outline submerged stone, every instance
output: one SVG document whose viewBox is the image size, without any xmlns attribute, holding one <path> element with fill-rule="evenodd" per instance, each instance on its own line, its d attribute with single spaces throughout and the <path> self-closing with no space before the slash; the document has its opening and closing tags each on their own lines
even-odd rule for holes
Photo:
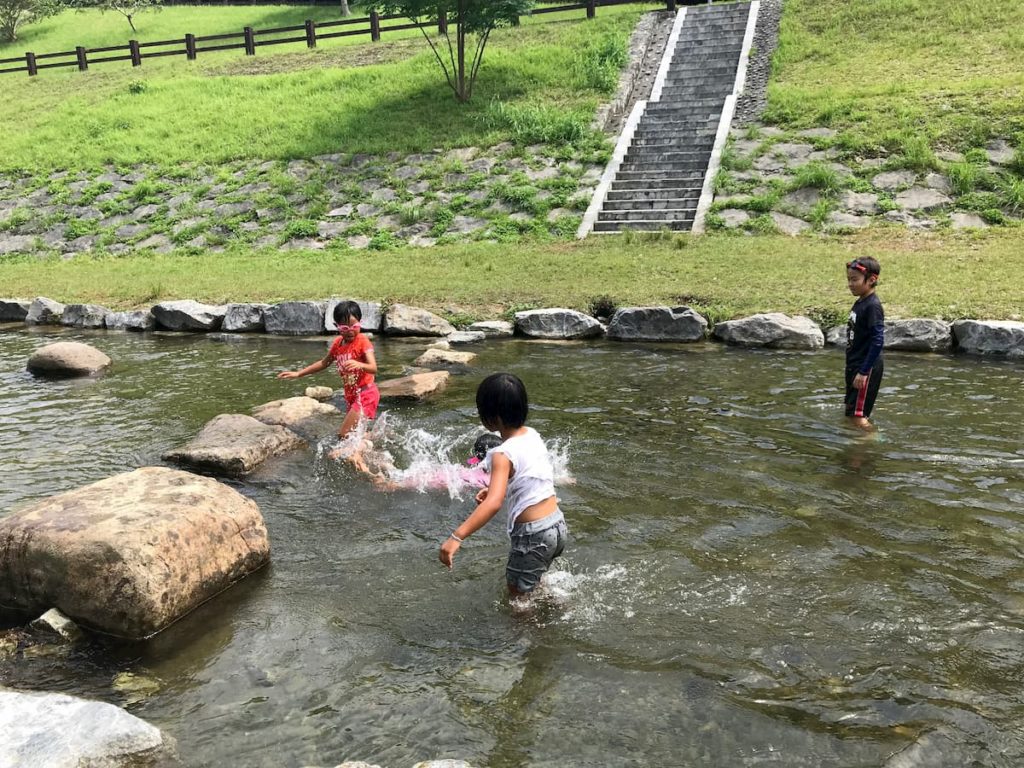
<svg viewBox="0 0 1024 768">
<path fill-rule="evenodd" d="M 169 451 L 162 456 L 165 460 L 191 467 L 234 476 L 246 474 L 271 457 L 302 447 L 306 443 L 299 436 L 282 426 L 268 425 L 250 416 L 239 414 L 222 414 L 209 421 L 195 438 L 182 447 Z"/>
<path fill-rule="evenodd" d="M 476 359 L 477 355 L 473 353 L 445 349 L 431 348 L 421 355 L 412 363 L 416 366 L 432 369 L 463 366 L 468 365 Z"/>
<path fill-rule="evenodd" d="M 419 401 L 441 392 L 446 388 L 451 374 L 446 371 L 416 373 L 408 376 L 378 382 L 378 386 L 382 399 L 391 399 Z"/>
</svg>

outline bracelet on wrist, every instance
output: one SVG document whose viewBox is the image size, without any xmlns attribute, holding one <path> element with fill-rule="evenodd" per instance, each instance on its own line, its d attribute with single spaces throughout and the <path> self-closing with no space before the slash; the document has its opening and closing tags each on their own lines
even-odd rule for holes
<svg viewBox="0 0 1024 768">
<path fill-rule="evenodd" d="M 464 538 L 461 538 L 458 536 L 453 532 L 452 531 L 449 538 L 453 539 L 459 543 L 461 543 L 460 544 L 464 542 Z"/>
</svg>

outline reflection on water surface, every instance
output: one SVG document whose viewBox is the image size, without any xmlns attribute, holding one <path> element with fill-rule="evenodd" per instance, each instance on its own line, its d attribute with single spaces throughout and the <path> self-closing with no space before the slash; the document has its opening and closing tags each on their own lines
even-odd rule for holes
<svg viewBox="0 0 1024 768">
<path fill-rule="evenodd" d="M 464 548 L 452 574 L 435 562 L 438 543 L 469 509 L 469 496 L 403 491 L 383 495 L 348 468 L 326 462 L 314 451 L 293 453 L 234 485 L 261 505 L 272 538 L 273 564 L 141 647 L 94 641 L 65 655 L 0 662 L 0 679 L 15 687 L 65 691 L 118 703 L 174 735 L 188 765 L 304 766 L 360 759 L 397 768 L 428 758 L 459 757 L 479 766 L 882 766 L 944 765 L 1015 766 L 1024 761 L 1024 557 L 1024 444 L 1020 422 L 1024 365 L 948 357 L 889 355 L 876 416 L 880 437 L 865 441 L 841 429 L 840 354 L 760 352 L 713 346 L 566 344 L 508 341 L 482 347 L 474 375 L 459 376 L 443 398 L 426 406 L 389 409 L 396 430 L 422 429 L 459 445 L 478 431 L 472 393 L 482 373 L 509 368 L 524 377 L 534 403 L 530 424 L 563 447 L 577 484 L 559 489 L 573 535 L 569 556 L 551 577 L 547 597 L 527 616 L 514 615 L 502 599 L 505 534 L 494 522 Z M 0 427 L 2 434 L 0 513 L 132 467 L 158 462 L 161 452 L 190 438 L 208 418 L 333 382 L 328 373 L 300 382 L 277 382 L 272 374 L 319 356 L 323 340 L 61 333 L 100 346 L 116 361 L 112 374 L 94 381 L 40 382 L 23 372 L 29 352 L 58 335 L 55 331 L 17 331 L 0 335 Z M 426 343 L 384 340 L 377 343 L 383 376 L 397 376 Z M 160 689 L 147 699 L 112 685 L 125 671 L 155 679 Z"/>
</svg>

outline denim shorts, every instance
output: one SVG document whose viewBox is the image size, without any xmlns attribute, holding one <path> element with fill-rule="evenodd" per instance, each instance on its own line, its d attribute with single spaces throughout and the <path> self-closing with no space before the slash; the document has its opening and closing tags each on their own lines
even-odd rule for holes
<svg viewBox="0 0 1024 768">
<path fill-rule="evenodd" d="M 557 511 L 539 520 L 514 526 L 510 535 L 511 545 L 506 571 L 506 580 L 509 587 L 519 593 L 528 593 L 535 589 L 555 558 L 562 554 L 567 538 L 567 527 L 561 511 Z"/>
</svg>

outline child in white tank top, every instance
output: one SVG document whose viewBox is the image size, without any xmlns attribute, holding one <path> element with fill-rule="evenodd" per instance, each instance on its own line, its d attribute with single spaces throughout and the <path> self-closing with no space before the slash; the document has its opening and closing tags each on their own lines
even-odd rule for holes
<svg viewBox="0 0 1024 768">
<path fill-rule="evenodd" d="M 442 563 L 451 569 L 455 554 L 464 540 L 485 525 L 505 505 L 507 509 L 507 528 L 512 543 L 506 570 L 506 580 L 510 595 L 526 594 L 534 590 L 553 560 L 563 552 L 567 537 L 567 528 L 555 495 L 552 463 L 544 442 L 535 430 L 524 426 L 528 410 L 528 401 L 525 387 L 519 378 L 510 373 L 498 373 L 487 377 L 478 388 L 476 398 L 478 412 L 485 428 L 500 433 L 503 443 L 487 452 L 485 463 L 490 473 L 490 485 L 477 493 L 477 508 L 443 543 L 439 556 Z"/>
</svg>

